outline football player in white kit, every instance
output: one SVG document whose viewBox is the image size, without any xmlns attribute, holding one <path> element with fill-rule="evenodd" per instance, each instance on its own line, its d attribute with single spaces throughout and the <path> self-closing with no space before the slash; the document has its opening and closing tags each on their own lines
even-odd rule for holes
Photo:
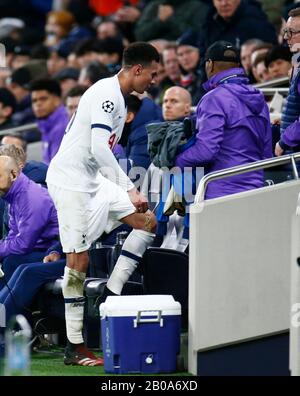
<svg viewBox="0 0 300 396">
<path fill-rule="evenodd" d="M 82 334 L 84 301 L 83 286 L 88 266 L 88 250 L 92 243 L 104 232 L 109 232 L 122 222 L 132 226 L 134 230 L 130 233 L 123 246 L 122 252 L 106 287 L 105 294 L 121 294 L 121 290 L 154 237 L 156 222 L 154 214 L 149 211 L 146 198 L 138 192 L 133 184 L 119 166 L 111 150 L 120 138 L 126 118 L 126 108 L 124 97 L 134 91 L 142 93 L 155 83 L 159 61 L 159 54 L 153 46 L 147 43 L 139 42 L 129 45 L 124 51 L 122 68 L 117 75 L 98 81 L 83 94 L 76 112 L 71 119 L 58 152 L 51 162 L 47 174 L 48 189 L 57 210 L 61 243 L 67 258 L 62 289 L 65 302 L 65 315 L 68 341 L 64 358 L 65 364 L 93 366 L 103 364 L 103 359 L 97 357 L 84 346 Z"/>
</svg>

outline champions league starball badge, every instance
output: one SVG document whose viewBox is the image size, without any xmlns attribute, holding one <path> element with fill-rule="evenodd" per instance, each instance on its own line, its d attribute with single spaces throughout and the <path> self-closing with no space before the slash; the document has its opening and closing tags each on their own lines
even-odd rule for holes
<svg viewBox="0 0 300 396">
<path fill-rule="evenodd" d="M 102 108 L 105 112 L 110 113 L 114 110 L 114 106 L 113 102 L 112 102 L 108 100 L 102 103 Z"/>
</svg>

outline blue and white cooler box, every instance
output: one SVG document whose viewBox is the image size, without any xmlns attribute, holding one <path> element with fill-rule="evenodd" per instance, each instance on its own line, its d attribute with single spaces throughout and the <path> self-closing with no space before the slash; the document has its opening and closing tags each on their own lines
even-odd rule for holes
<svg viewBox="0 0 300 396">
<path fill-rule="evenodd" d="M 175 302 L 173 296 L 169 295 L 131 295 L 129 296 L 109 296 L 100 307 L 102 341 L 104 360 L 104 368 L 107 373 L 162 373 L 175 372 L 177 357 L 180 351 L 181 307 L 180 302 Z"/>
</svg>

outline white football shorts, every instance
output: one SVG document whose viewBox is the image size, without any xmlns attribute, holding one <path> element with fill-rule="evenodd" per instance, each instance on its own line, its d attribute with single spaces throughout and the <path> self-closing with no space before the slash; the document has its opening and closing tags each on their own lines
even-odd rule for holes
<svg viewBox="0 0 300 396">
<path fill-rule="evenodd" d="M 121 224 L 119 220 L 135 212 L 135 208 L 126 192 L 119 186 L 105 178 L 97 191 L 92 193 L 67 190 L 60 187 L 48 184 L 48 190 L 56 208 L 58 217 L 60 239 L 64 253 L 81 252 L 88 250 L 92 243 L 101 236 L 104 232 L 108 233 Z"/>
</svg>

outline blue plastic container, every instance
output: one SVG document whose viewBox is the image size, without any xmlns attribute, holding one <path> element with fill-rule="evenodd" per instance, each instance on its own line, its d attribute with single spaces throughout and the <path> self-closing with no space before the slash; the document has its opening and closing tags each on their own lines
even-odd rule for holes
<svg viewBox="0 0 300 396">
<path fill-rule="evenodd" d="M 104 368 L 107 373 L 123 374 L 128 373 L 167 373 L 176 371 L 177 356 L 180 350 L 181 307 L 179 302 L 175 302 L 173 296 L 167 295 L 138 295 L 136 296 L 112 296 L 107 298 L 105 302 L 100 305 L 102 343 L 104 359 Z"/>
</svg>

